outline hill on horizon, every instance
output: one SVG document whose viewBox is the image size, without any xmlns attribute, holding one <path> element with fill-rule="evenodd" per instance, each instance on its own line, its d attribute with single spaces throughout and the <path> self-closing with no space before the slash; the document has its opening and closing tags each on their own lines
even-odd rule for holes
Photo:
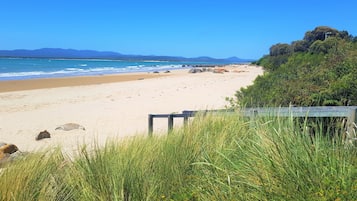
<svg viewBox="0 0 357 201">
<path fill-rule="evenodd" d="M 184 61 L 207 62 L 227 62 L 232 63 L 236 62 L 238 63 L 247 62 L 251 62 L 255 60 L 251 59 L 243 59 L 236 57 L 232 57 L 220 59 L 209 57 L 204 56 L 200 57 L 190 58 L 174 56 L 167 56 L 145 55 L 128 55 L 110 51 L 81 50 L 70 49 L 54 48 L 43 48 L 41 49 L 29 50 L 25 49 L 7 50 L 0 50 L 0 57 L 40 58 L 55 58 L 78 59 L 107 59 L 130 60 L 148 60 L 171 61 Z"/>
</svg>

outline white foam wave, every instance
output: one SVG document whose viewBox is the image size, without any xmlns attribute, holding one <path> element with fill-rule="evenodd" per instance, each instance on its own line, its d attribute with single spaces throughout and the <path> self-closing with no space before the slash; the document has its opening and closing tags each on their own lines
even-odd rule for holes
<svg viewBox="0 0 357 201">
<path fill-rule="evenodd" d="M 73 68 L 67 68 L 63 70 L 53 71 L 46 72 L 44 71 L 40 71 L 20 72 L 16 72 L 0 73 L 0 78 L 20 77 L 27 77 L 40 76 L 44 77 L 52 75 L 61 75 L 72 74 L 70 75 L 80 74 L 80 75 L 93 72 L 101 72 L 116 71 L 117 69 L 110 67 L 108 68 L 93 68 L 89 69 Z"/>
<path fill-rule="evenodd" d="M 0 78 L 11 77 L 17 77 L 28 76 L 32 76 L 41 75 L 45 73 L 41 71 L 33 71 L 31 72 L 16 72 L 4 73 L 0 73 Z"/>
<path fill-rule="evenodd" d="M 88 69 L 80 68 L 64 68 L 63 70 L 51 71 L 40 71 L 18 72 L 10 72 L 0 73 L 0 80 L 17 79 L 41 78 L 50 77 L 55 77 L 78 76 L 92 75 L 107 74 L 123 73 L 132 72 L 145 72 L 165 70 L 169 70 L 174 69 L 181 68 L 181 65 L 148 65 L 150 66 L 142 65 L 134 65 L 130 66 L 122 67 L 115 68 L 117 67 L 109 67 L 87 68 Z"/>
</svg>

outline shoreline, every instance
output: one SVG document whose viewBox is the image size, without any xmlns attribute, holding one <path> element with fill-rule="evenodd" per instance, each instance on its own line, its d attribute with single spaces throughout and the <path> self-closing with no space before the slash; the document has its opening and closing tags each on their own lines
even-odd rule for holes
<svg viewBox="0 0 357 201">
<path fill-rule="evenodd" d="M 139 80 L 149 79 L 177 75 L 181 75 L 189 72 L 190 69 L 200 69 L 204 68 L 211 69 L 219 68 L 232 69 L 240 68 L 244 66 L 251 66 L 248 64 L 228 64 L 226 65 L 195 65 L 191 68 L 187 68 L 167 70 L 147 72 L 132 72 L 112 74 L 92 75 L 75 76 L 63 77 L 39 78 L 28 79 L 10 80 L 0 80 L 0 93 L 8 92 L 21 91 L 26 91 L 30 90 L 43 89 L 65 87 L 70 87 L 91 85 L 102 84 L 114 83 Z"/>
<path fill-rule="evenodd" d="M 21 91 L 50 88 L 67 87 L 80 86 L 102 84 L 128 81 L 148 79 L 156 78 L 170 75 L 170 73 L 155 73 L 149 72 L 145 73 L 145 72 L 139 73 L 128 73 L 112 74 L 104 75 L 82 76 L 65 77 L 45 78 L 32 79 L 16 80 L 10 80 L 0 81 L 0 93 L 7 92 L 17 91 Z M 173 70 L 176 71 L 182 71 L 180 70 Z"/>
</svg>

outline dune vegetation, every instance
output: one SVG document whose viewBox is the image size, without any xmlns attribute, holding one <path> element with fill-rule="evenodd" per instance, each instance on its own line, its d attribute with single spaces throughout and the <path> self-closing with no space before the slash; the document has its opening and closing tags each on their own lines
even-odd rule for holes
<svg viewBox="0 0 357 201">
<path fill-rule="evenodd" d="M 293 41 L 289 44 L 285 43 L 279 43 L 271 46 L 269 54 L 258 60 L 256 64 L 263 66 L 265 71 L 264 75 L 258 77 L 251 86 L 242 89 L 236 93 L 236 103 L 242 105 L 249 106 L 287 106 L 291 105 L 302 106 L 336 106 L 357 105 L 357 37 L 351 35 L 346 31 L 340 31 L 330 27 L 320 26 L 311 31 L 307 31 L 302 40 Z"/>
<path fill-rule="evenodd" d="M 357 150 L 353 147 L 348 148 L 342 143 L 343 139 L 337 136 L 332 137 L 318 131 L 313 136 L 292 118 L 267 117 L 251 120 L 241 116 L 238 111 L 235 115 L 209 115 L 196 117 L 185 127 L 172 131 L 169 135 L 148 137 L 138 137 L 118 142 L 111 141 L 103 147 L 90 148 L 81 147 L 79 156 L 69 158 L 58 149 L 30 154 L 7 165 L 1 170 L 0 200 L 141 200 L 353 200 L 357 198 Z M 317 129 L 322 125 L 316 122 Z"/>
</svg>

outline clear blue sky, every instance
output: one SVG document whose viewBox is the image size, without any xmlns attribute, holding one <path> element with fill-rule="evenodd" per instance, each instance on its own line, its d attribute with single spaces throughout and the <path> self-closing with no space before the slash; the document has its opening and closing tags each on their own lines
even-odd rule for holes
<svg viewBox="0 0 357 201">
<path fill-rule="evenodd" d="M 5 0 L 0 2 L 0 49 L 35 49 L 47 47 L 60 48 L 86 49 L 104 51 L 113 51 L 125 54 L 184 56 L 186 57 L 209 56 L 219 58 L 235 56 L 242 58 L 257 59 L 268 53 L 270 46 L 279 42 L 289 43 L 292 41 L 302 39 L 306 31 L 313 30 L 316 26 L 325 25 L 341 30 L 347 30 L 351 35 L 357 36 L 357 1 L 351 0 L 246 0 L 146 0 L 60 0 L 56 1 L 26 0 Z"/>
</svg>

